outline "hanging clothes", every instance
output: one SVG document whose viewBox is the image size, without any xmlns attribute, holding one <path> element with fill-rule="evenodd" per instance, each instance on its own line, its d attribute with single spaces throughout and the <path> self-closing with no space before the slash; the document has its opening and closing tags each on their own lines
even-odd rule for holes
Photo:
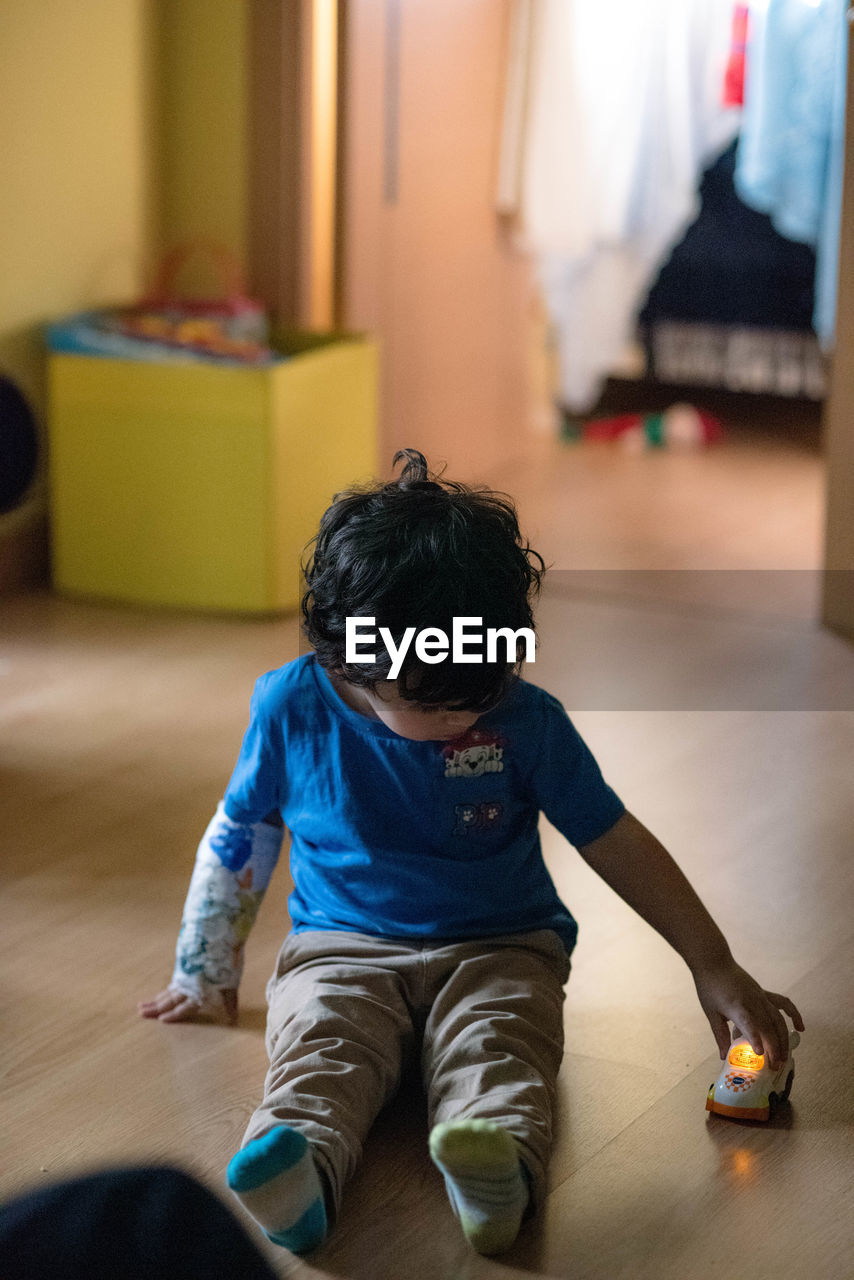
<svg viewBox="0 0 854 1280">
<path fill-rule="evenodd" d="M 814 328 L 824 346 L 831 347 L 835 323 L 836 285 L 843 174 L 847 46 L 846 0 L 751 0 L 749 12 L 743 125 L 736 158 L 735 187 L 741 199 L 756 210 L 768 214 L 780 234 L 816 248 Z"/>
<path fill-rule="evenodd" d="M 732 0 L 617 0 L 601 3 L 579 0 L 518 0 L 512 32 L 526 43 L 527 77 L 522 77 L 516 49 L 515 112 L 507 102 L 500 194 L 505 211 L 515 198 L 524 244 L 536 257 L 546 304 L 557 336 L 561 399 L 568 408 L 582 413 L 595 403 L 603 382 L 633 335 L 635 318 L 653 278 L 698 211 L 698 180 L 707 163 L 734 138 L 740 113 L 723 105 L 721 89 L 731 38 Z M 524 120 L 520 130 L 518 102 L 524 95 Z"/>
<path fill-rule="evenodd" d="M 748 3 L 737 3 L 733 13 L 731 46 L 725 74 L 723 94 L 724 105 L 743 106 L 744 100 L 744 85 L 746 66 L 746 50 L 749 8 Z"/>
</svg>

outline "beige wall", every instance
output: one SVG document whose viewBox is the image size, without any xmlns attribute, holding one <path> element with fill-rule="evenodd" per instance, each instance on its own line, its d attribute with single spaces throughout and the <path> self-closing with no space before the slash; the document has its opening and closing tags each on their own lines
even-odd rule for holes
<svg viewBox="0 0 854 1280">
<path fill-rule="evenodd" d="M 827 501 L 825 562 L 826 568 L 823 617 L 827 624 L 854 638 L 854 94 L 848 89 L 846 155 L 840 255 L 836 343 L 831 390 L 826 412 Z M 849 34 L 849 86 L 854 85 L 854 35 Z"/>
<path fill-rule="evenodd" d="M 507 241 L 495 215 L 495 191 L 509 5 L 501 0 L 406 0 L 400 6 L 401 24 L 397 199 L 384 198 L 384 158 L 395 145 L 395 123 L 387 94 L 387 6 L 371 0 L 350 0 L 346 8 L 346 45 L 343 320 L 347 325 L 371 329 L 380 336 L 382 356 L 382 463 L 385 470 L 395 449 L 406 444 L 421 448 L 433 463 L 448 461 L 450 474 L 475 478 L 497 462 L 524 453 L 532 422 L 530 351 L 533 300 L 526 262 Z"/>
</svg>

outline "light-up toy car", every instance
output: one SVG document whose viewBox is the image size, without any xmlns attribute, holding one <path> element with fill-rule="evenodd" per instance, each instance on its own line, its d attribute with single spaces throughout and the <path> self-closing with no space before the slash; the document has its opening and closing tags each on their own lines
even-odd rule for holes
<svg viewBox="0 0 854 1280">
<path fill-rule="evenodd" d="M 792 1030 L 789 1034 L 788 1054 L 782 1065 L 775 1069 L 766 1064 L 766 1056 L 755 1053 L 749 1039 L 743 1036 L 733 1041 L 716 1082 L 710 1086 L 706 1103 L 706 1110 L 729 1118 L 767 1121 L 774 1107 L 788 1098 L 794 1077 L 793 1051 L 801 1041 L 798 1032 Z"/>
</svg>

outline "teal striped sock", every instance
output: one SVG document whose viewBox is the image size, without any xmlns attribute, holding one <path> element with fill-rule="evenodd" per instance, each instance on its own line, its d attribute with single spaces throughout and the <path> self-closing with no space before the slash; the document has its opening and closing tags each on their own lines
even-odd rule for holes
<svg viewBox="0 0 854 1280">
<path fill-rule="evenodd" d="M 450 1199 L 467 1239 L 478 1252 L 487 1255 L 502 1252 L 511 1246 L 517 1235 L 529 1198 L 529 1191 L 515 1142 L 508 1132 L 487 1120 L 463 1120 L 436 1125 L 430 1135 L 430 1156 L 444 1176 Z"/>
<path fill-rule="evenodd" d="M 303 1134 L 286 1126 L 278 1126 L 263 1136 L 250 1142 L 231 1159 L 226 1172 L 227 1184 L 272 1242 L 298 1254 L 307 1252 L 319 1245 L 328 1231 L 322 1184 L 308 1142 Z"/>
</svg>

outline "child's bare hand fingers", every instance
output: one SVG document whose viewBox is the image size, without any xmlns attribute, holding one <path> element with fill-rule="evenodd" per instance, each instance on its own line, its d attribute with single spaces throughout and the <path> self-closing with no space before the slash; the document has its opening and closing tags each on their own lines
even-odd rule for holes
<svg viewBox="0 0 854 1280">
<path fill-rule="evenodd" d="M 751 1018 L 741 1018 L 742 1028 L 736 1032 L 736 1038 L 745 1038 L 749 1043 L 755 1053 L 763 1056 L 767 1050 L 766 1039 L 761 1032 L 757 1023 Z"/>
<path fill-rule="evenodd" d="M 766 992 L 766 995 L 776 1008 L 780 1009 L 791 1017 L 795 1027 L 799 1031 L 804 1031 L 805 1029 L 803 1018 L 795 1004 L 789 998 L 777 993 Z"/>
<path fill-rule="evenodd" d="M 167 988 L 159 993 L 152 1000 L 140 1002 L 138 1006 L 139 1013 L 144 1017 L 161 1019 L 165 1021 L 178 1021 L 195 1015 L 199 1010 L 199 1005 L 184 993 L 172 988 Z"/>
<path fill-rule="evenodd" d="M 193 1019 L 197 1019 L 202 1016 L 202 1009 L 198 1002 L 185 995 L 181 995 L 173 1005 L 162 1012 L 159 1016 L 159 1020 L 170 1023 Z"/>
<path fill-rule="evenodd" d="M 724 1058 L 728 1052 L 730 1044 L 729 1025 L 726 1019 L 719 1013 L 713 1012 L 707 1014 L 708 1019 L 719 1049 L 720 1057 Z"/>
<path fill-rule="evenodd" d="M 752 1008 L 744 1019 L 745 1032 L 755 1052 L 767 1056 L 772 1066 L 776 1066 L 785 1061 L 788 1051 L 788 1032 L 784 1019 L 769 997 L 763 1007 Z"/>
<path fill-rule="evenodd" d="M 138 1002 L 138 1010 L 141 1016 L 171 1023 L 186 1021 L 215 1022 L 225 1022 L 231 1025 L 236 1024 L 238 1015 L 238 994 L 235 988 L 212 990 L 206 1000 L 200 1000 L 174 987 L 169 987 L 149 1001 Z"/>
<path fill-rule="evenodd" d="M 775 1031 L 772 1059 L 775 1065 L 781 1065 L 786 1061 L 789 1051 L 789 1029 L 780 1011 L 781 1007 L 787 1012 L 793 1008 L 800 1022 L 800 1016 L 792 1003 L 787 999 L 777 995 L 765 992 L 766 996 L 772 1011 L 772 1019 Z"/>
<path fill-rule="evenodd" d="M 177 993 L 168 988 L 160 992 L 152 999 L 138 1002 L 137 1008 L 140 1014 L 145 1017 L 158 1017 L 160 1013 L 174 1004 Z"/>
</svg>

